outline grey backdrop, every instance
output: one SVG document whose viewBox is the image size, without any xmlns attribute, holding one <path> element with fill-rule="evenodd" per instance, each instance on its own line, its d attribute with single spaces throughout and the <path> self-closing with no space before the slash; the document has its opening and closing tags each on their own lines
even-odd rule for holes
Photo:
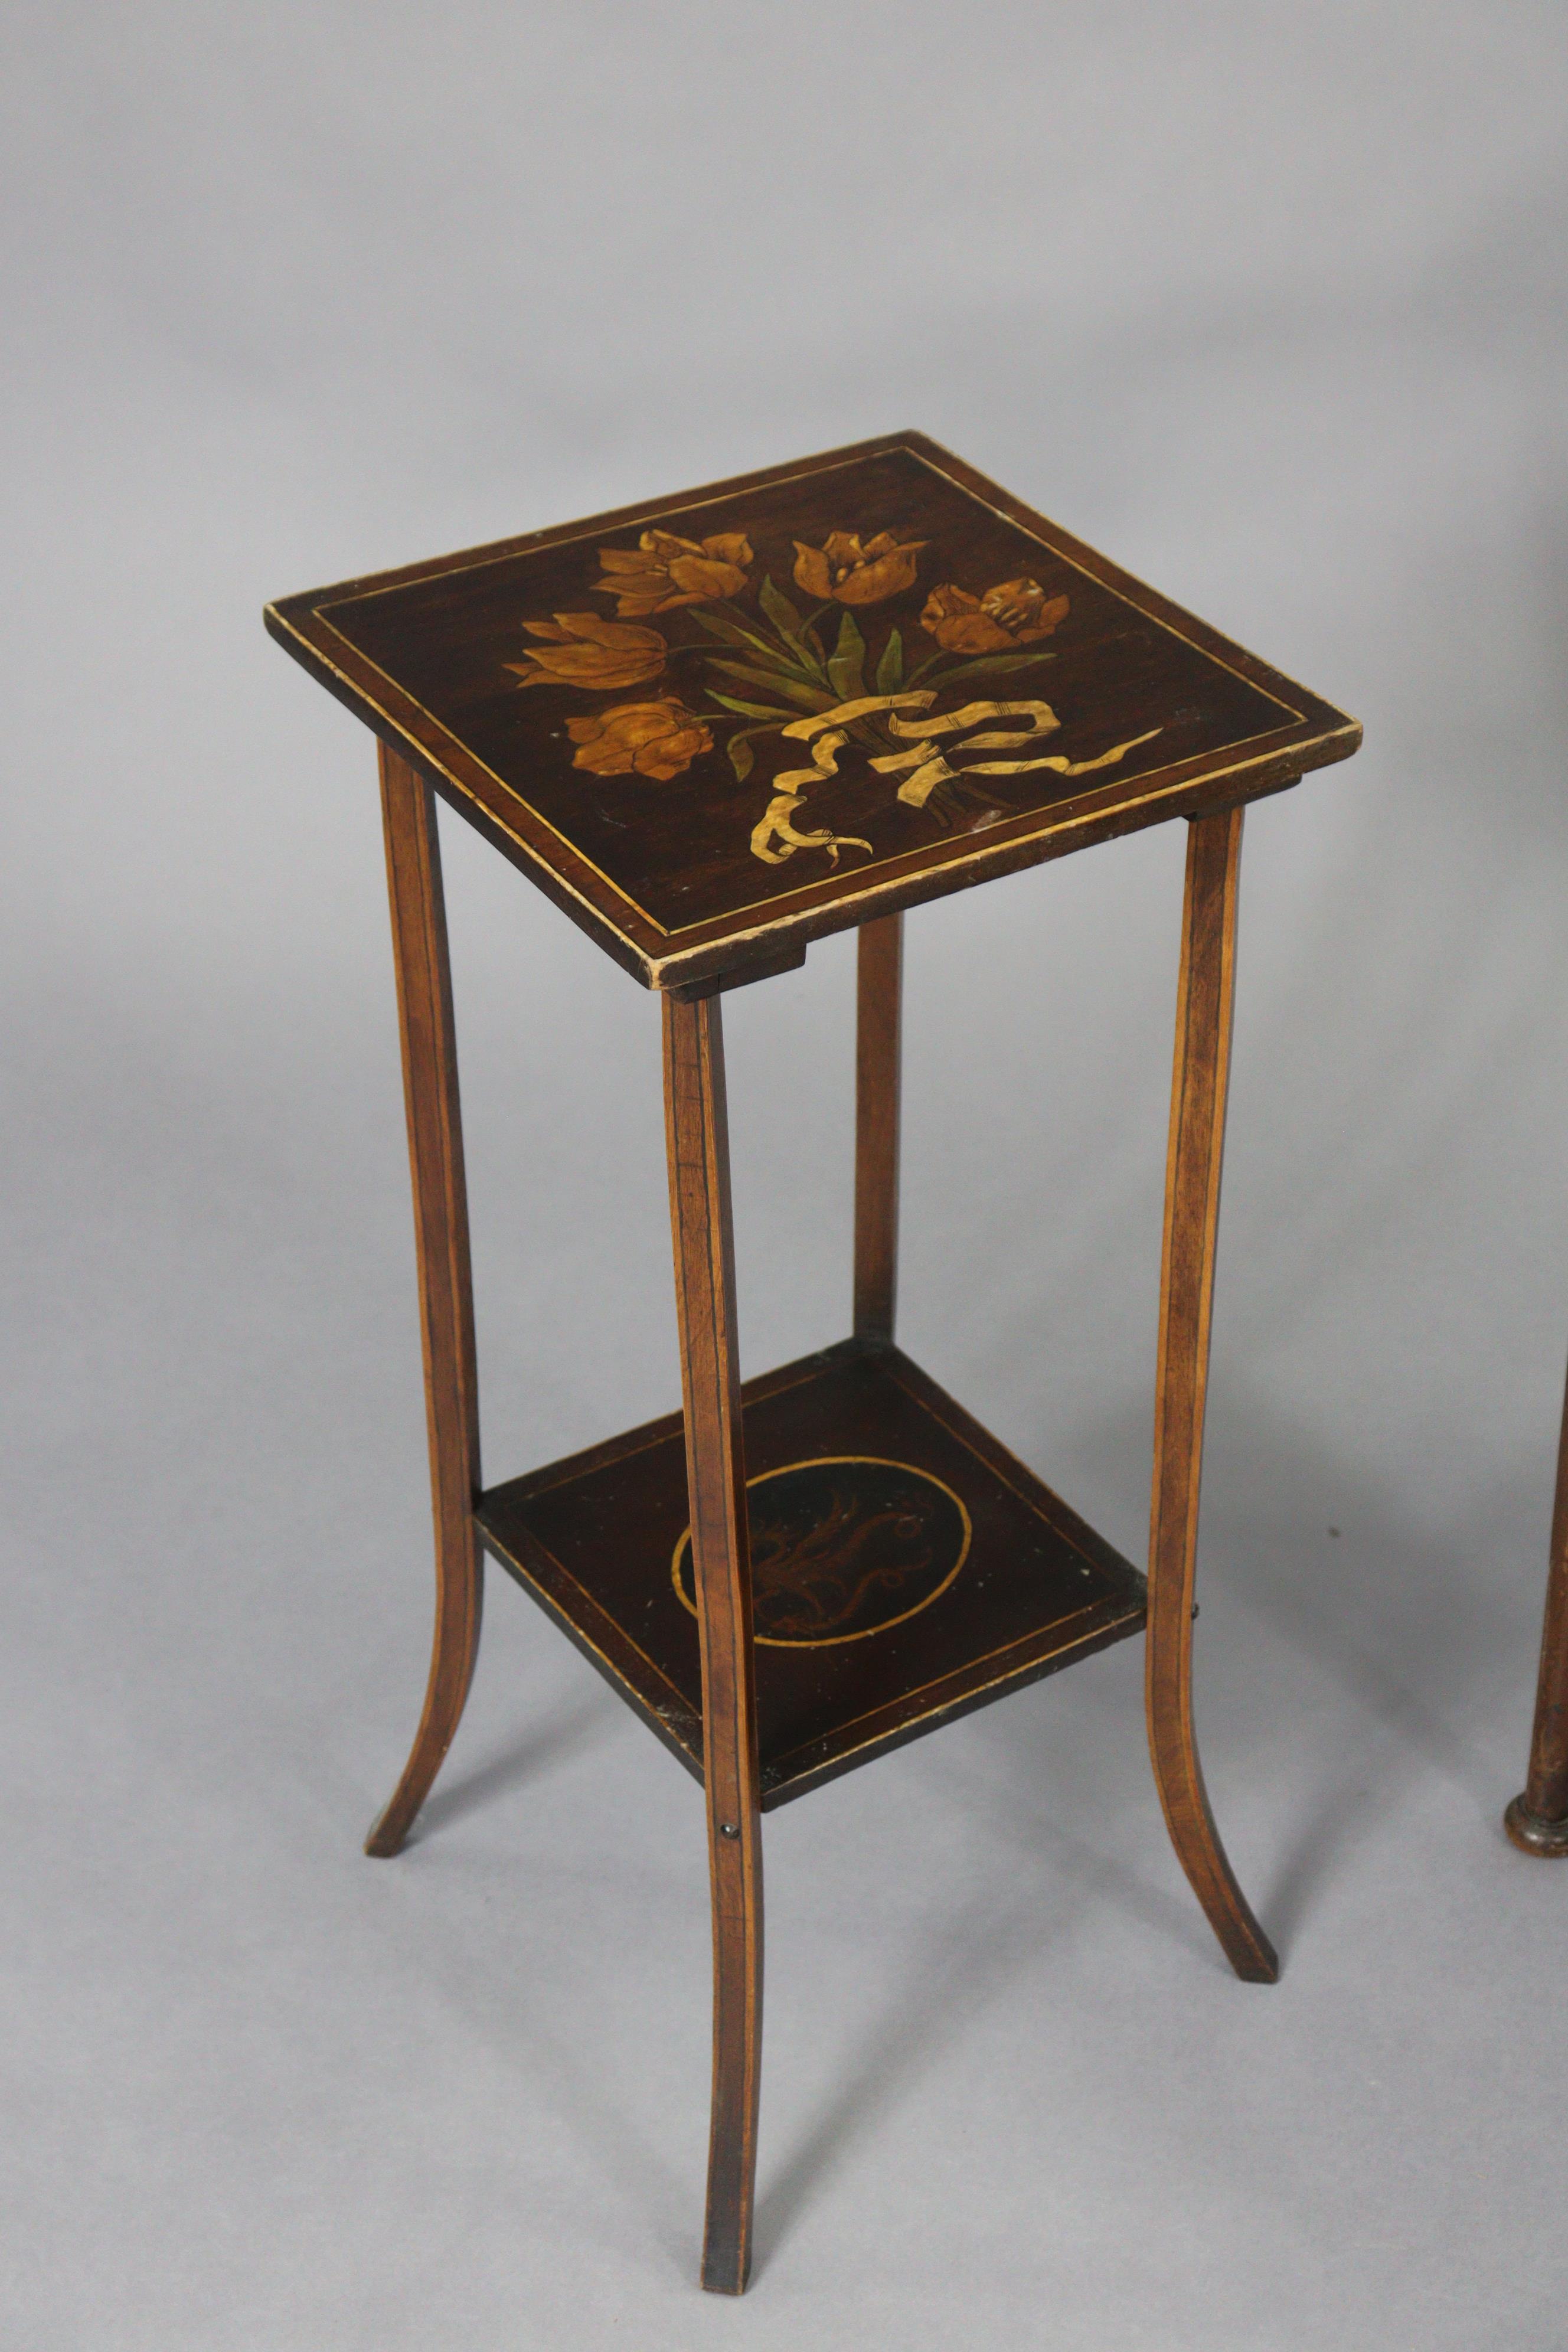
<svg viewBox="0 0 1568 2352">
<path fill-rule="evenodd" d="M 1564 735 L 1565 27 L 1559 5 L 99 5 L 11 0 L 0 67 L 5 184 L 5 1594 L 0 2336 L 28 2352 L 397 2352 L 465 2347 L 1110 2347 L 1120 2352 L 1532 2351 L 1562 2341 L 1560 1972 L 1568 1965 L 1568 1873 L 1513 1856 L 1497 1818 L 1522 1775 L 1568 1318 Z M 358 1854 L 416 1721 L 428 1641 L 428 1516 L 405 1147 L 371 741 L 263 637 L 265 598 L 913 423 L 1365 720 L 1365 751 L 1250 816 L 1201 1577 L 1200 1727 L 1224 1834 L 1287 1964 L 1277 1990 L 1232 1980 L 1169 1854 L 1143 1752 L 1136 1644 L 842 1782 L 769 1822 L 770 1956 L 757 2278 L 738 2307 L 696 2293 L 709 2027 L 704 1846 L 695 1790 L 518 1592 L 495 1585 L 475 1700 L 416 1843 L 392 1865 Z M 923 1361 L 1135 1558 L 1144 1540 L 1159 1217 L 1183 842 L 1172 826 L 921 912 L 910 922 L 903 1336 Z M 668 1407 L 677 1397 L 654 1004 L 474 837 L 447 824 L 489 1472 L 501 1476 Z M 729 1008 L 745 1363 L 758 1370 L 846 1328 L 852 951 L 841 940 Z"/>
</svg>

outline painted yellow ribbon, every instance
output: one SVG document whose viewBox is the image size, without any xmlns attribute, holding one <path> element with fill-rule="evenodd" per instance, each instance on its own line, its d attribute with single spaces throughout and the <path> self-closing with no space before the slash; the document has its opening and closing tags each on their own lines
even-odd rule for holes
<svg viewBox="0 0 1568 2352">
<path fill-rule="evenodd" d="M 1049 705 L 1037 699 L 973 702 L 944 717 L 888 717 L 892 734 L 911 740 L 910 750 L 871 759 L 870 767 L 881 774 L 910 772 L 897 790 L 900 801 L 921 809 L 938 782 L 957 781 L 960 774 L 1014 774 L 1042 769 L 1074 777 L 1111 765 L 1162 730 L 1153 728 L 1089 761 L 1073 761 L 1059 754 L 1003 761 L 967 761 L 963 771 L 952 770 L 934 739 L 1000 719 L 1026 719 L 1027 726 L 972 735 L 953 753 L 1012 748 L 1034 742 L 1055 731 L 1061 723 Z M 869 842 L 825 831 L 806 833 L 794 827 L 793 817 L 805 788 L 837 773 L 837 757 L 851 723 L 867 715 L 929 709 L 936 691 L 923 689 L 852 699 L 827 711 L 790 722 L 780 732 L 808 746 L 814 765 L 781 772 L 774 780 L 775 795 L 751 837 L 752 852 L 766 863 L 781 863 L 799 847 L 826 847 L 836 865 L 840 845 L 872 850 Z"/>
</svg>

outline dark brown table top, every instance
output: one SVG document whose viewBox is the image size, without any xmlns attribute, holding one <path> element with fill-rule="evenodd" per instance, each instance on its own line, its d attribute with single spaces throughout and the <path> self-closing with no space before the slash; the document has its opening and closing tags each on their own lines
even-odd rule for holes
<svg viewBox="0 0 1568 2352">
<path fill-rule="evenodd" d="M 797 961 L 808 940 L 1149 824 L 1264 795 L 1357 749 L 1360 725 L 1128 575 L 920 434 L 911 431 L 521 538 L 281 600 L 265 614 L 271 633 L 643 983 L 658 989 Z"/>
</svg>

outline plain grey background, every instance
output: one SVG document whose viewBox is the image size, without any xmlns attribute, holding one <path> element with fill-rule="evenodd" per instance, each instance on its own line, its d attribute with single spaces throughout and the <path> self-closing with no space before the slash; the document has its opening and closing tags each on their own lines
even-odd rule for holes
<svg viewBox="0 0 1568 2352">
<path fill-rule="evenodd" d="M 1568 1873 L 1514 1856 L 1498 1824 L 1524 1765 L 1568 1311 L 1564 807 L 1566 44 L 1558 4 L 833 5 L 11 5 L 3 38 L 5 422 L 5 1589 L 1 2336 L 27 2352 L 397 2352 L 477 2347 L 1117 2347 L 1117 2352 L 1548 2352 L 1563 2341 L 1560 1975 L 1568 1960 Z M 1198 1706 L 1210 1786 L 1233 1858 L 1286 1959 L 1275 1990 L 1233 1981 L 1168 1852 L 1142 1748 L 1139 1645 L 1122 1647 L 773 1818 L 758 2274 L 741 2305 L 696 2292 L 709 2022 L 705 1860 L 698 1793 L 517 1591 L 495 1580 L 475 1699 L 416 1843 L 391 1865 L 357 1851 L 414 1728 L 428 1643 L 428 1517 L 406 1168 L 371 740 L 263 637 L 265 598 L 909 425 L 918 425 L 1366 722 L 1364 752 L 1250 815 L 1203 1544 Z M 1142 1555 L 1183 828 L 1163 828 L 918 914 L 909 924 L 904 1340 L 1123 1550 Z M 677 1401 L 655 1005 L 474 837 L 446 823 L 490 1476 L 509 1475 Z M 746 1368 L 837 1338 L 847 1321 L 851 947 L 728 1006 Z"/>
</svg>

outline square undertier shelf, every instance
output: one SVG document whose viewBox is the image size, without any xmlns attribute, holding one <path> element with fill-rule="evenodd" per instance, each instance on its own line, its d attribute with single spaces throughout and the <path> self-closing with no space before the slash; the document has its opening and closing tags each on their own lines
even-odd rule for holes
<svg viewBox="0 0 1568 2352">
<path fill-rule="evenodd" d="M 1145 1579 L 897 1349 L 849 1340 L 747 1383 L 742 1392 L 754 1602 L 762 1803 L 767 1810 L 888 1749 L 1142 1629 Z M 475 1516 L 485 1547 L 531 1593 L 651 1727 L 700 1780 L 703 1741 L 682 1416 L 677 1412 L 485 1493 Z"/>
</svg>

